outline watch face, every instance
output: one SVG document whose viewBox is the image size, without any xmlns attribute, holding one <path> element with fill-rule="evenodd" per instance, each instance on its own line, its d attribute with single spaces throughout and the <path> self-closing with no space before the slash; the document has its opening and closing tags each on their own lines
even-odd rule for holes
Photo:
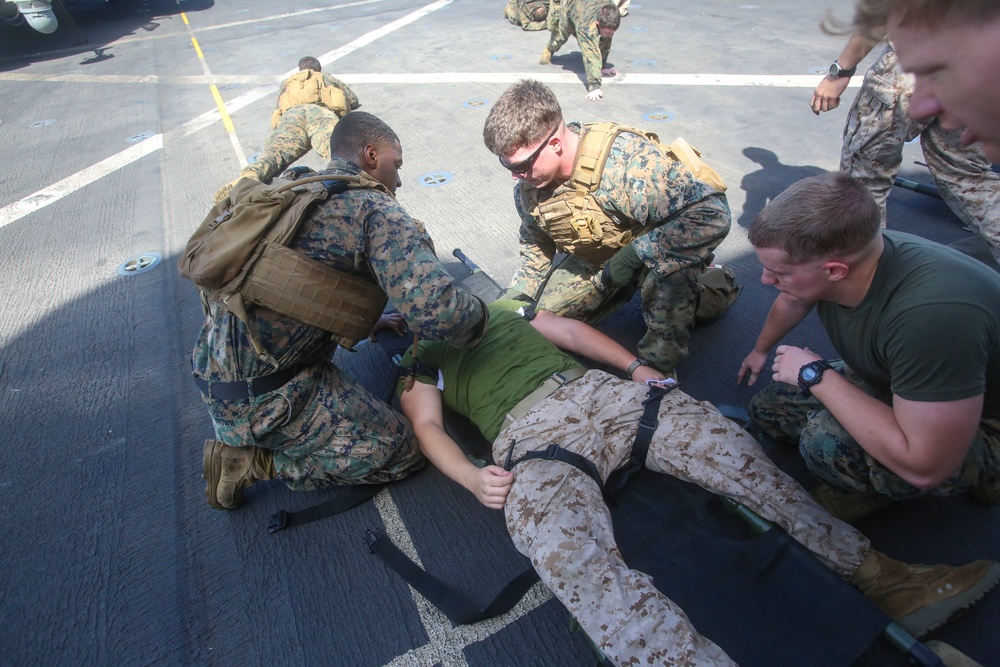
<svg viewBox="0 0 1000 667">
<path fill-rule="evenodd" d="M 810 366 L 807 366 L 800 371 L 801 377 L 802 380 L 807 383 L 815 380 L 818 374 L 817 370 Z"/>
<path fill-rule="evenodd" d="M 831 65 L 829 70 L 830 76 L 835 77 L 837 77 L 840 69 L 837 63 L 836 62 L 832 64 Z"/>
</svg>

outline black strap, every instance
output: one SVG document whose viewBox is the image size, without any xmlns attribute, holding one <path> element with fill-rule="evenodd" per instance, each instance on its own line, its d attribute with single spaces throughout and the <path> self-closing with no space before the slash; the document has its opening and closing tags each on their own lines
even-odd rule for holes
<svg viewBox="0 0 1000 667">
<path fill-rule="evenodd" d="M 511 461 L 511 456 L 513 449 L 513 442 L 503 467 L 508 471 L 512 470 L 518 464 L 525 461 L 539 459 L 560 461 L 577 468 L 589 476 L 603 489 L 603 484 L 596 466 L 590 460 L 583 456 L 569 451 L 554 443 L 549 444 L 545 450 L 539 450 L 528 452 L 518 459 Z"/>
<path fill-rule="evenodd" d="M 262 376 L 229 382 L 210 382 L 194 375 L 194 382 L 207 398 L 215 400 L 241 400 L 271 392 L 287 384 L 299 371 L 299 367 L 291 367 L 278 372 Z"/>
<path fill-rule="evenodd" d="M 645 407 L 643 414 L 639 421 L 638 427 L 628 463 L 610 474 L 603 490 L 605 499 L 609 499 L 624 487 L 634 474 L 644 467 L 652 437 L 658 425 L 658 413 L 663 396 L 677 387 L 676 381 L 667 386 L 651 385 L 642 403 Z"/>
<path fill-rule="evenodd" d="M 366 544 L 370 552 L 377 555 L 415 589 L 456 624 L 467 624 L 474 623 L 506 613 L 518 603 L 539 578 L 535 570 L 530 567 L 515 578 L 485 607 L 479 608 L 470 603 L 455 591 L 419 567 L 388 539 L 369 529 L 366 533 Z"/>
<path fill-rule="evenodd" d="M 271 516 L 267 528 L 268 532 L 272 533 L 287 528 L 299 525 L 338 514 L 352 508 L 374 496 L 378 491 L 382 489 L 384 485 L 359 485 L 346 487 L 334 497 L 326 501 L 295 512 L 289 512 L 281 510 Z"/>
</svg>

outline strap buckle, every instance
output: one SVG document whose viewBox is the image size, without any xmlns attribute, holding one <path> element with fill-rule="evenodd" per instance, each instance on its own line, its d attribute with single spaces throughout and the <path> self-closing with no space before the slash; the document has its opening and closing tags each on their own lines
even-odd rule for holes
<svg viewBox="0 0 1000 667">
<path fill-rule="evenodd" d="M 558 460 L 559 452 L 561 448 L 558 444 L 551 443 L 545 448 L 544 460 Z"/>
<path fill-rule="evenodd" d="M 382 537 L 382 535 L 376 533 L 370 529 L 367 529 L 365 541 L 368 551 L 373 554 L 375 553 L 374 546 Z"/>
<path fill-rule="evenodd" d="M 270 516 L 267 528 L 268 533 L 273 533 L 285 528 L 287 524 L 287 512 L 283 509 Z"/>
<path fill-rule="evenodd" d="M 638 429 L 646 429 L 654 432 L 658 425 L 658 419 L 656 415 L 649 418 L 644 414 L 640 419 L 638 425 Z"/>
</svg>

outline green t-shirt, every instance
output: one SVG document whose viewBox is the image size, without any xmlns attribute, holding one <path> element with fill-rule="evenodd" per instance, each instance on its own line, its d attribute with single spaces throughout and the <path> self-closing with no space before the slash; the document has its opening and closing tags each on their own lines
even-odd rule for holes
<svg viewBox="0 0 1000 667">
<path fill-rule="evenodd" d="M 506 414 L 553 373 L 581 367 L 576 361 L 538 333 L 518 311 L 525 303 L 511 300 L 500 300 L 489 305 L 490 317 L 488 331 L 474 350 L 457 348 L 443 341 L 420 341 L 418 360 L 432 369 L 437 369 L 443 382 L 442 399 L 445 406 L 469 418 L 490 442 L 498 435 Z M 440 378 L 418 373 L 418 381 L 436 385 Z M 411 365 L 411 355 L 408 351 L 400 363 L 405 367 Z"/>
<path fill-rule="evenodd" d="M 833 345 L 848 365 L 876 390 L 914 401 L 947 402 L 985 394 L 984 417 L 1000 419 L 1000 276 L 983 264 L 945 247 L 905 233 L 884 232 L 884 250 L 866 297 L 857 307 L 849 308 L 821 301 L 816 308 Z"/>
</svg>

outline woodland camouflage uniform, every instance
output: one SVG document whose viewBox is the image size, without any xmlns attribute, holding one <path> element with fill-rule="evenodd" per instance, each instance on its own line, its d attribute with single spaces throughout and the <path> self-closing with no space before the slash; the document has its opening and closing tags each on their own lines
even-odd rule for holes
<svg viewBox="0 0 1000 667">
<path fill-rule="evenodd" d="M 968 252 L 982 259 L 982 255 L 1000 261 L 1000 175 L 992 171 L 990 163 L 978 145 L 962 146 L 959 130 L 945 131 L 935 118 L 916 121 L 909 116 L 909 104 L 914 84 L 913 76 L 901 71 L 892 45 L 888 44 L 879 58 L 866 73 L 862 87 L 855 99 L 845 127 L 840 169 L 862 180 L 881 206 L 885 226 L 885 204 L 901 165 L 904 144 L 918 137 L 927 166 L 944 200 L 965 226 L 979 235 L 988 247 L 980 253 Z"/>
<path fill-rule="evenodd" d="M 544 8 L 548 9 L 549 4 L 548 0 L 509 0 L 505 8 L 504 15 L 512 24 L 522 27 L 524 31 L 539 31 L 548 29 L 548 21 L 547 17 L 540 20 L 535 20 L 535 12 L 540 8 Z"/>
<path fill-rule="evenodd" d="M 307 153 L 310 149 L 314 149 L 326 160 L 330 159 L 330 137 L 339 118 L 337 113 L 319 104 L 304 104 L 285 110 L 276 126 L 267 138 L 262 149 L 255 160 L 242 169 L 239 177 L 221 188 L 213 197 L 216 203 L 225 198 L 240 178 L 252 178 L 263 183 L 268 183 Z M 356 95 L 340 80 L 323 73 L 324 82 L 342 90 L 352 111 L 361 106 Z M 287 80 L 282 84 L 281 91 L 287 85 Z"/>
<path fill-rule="evenodd" d="M 522 190 L 521 181 L 515 187 L 515 203 L 521 219 L 520 236 L 521 265 L 514 275 L 510 287 L 534 299 L 544 284 L 538 303 L 538 308 L 584 321 L 595 320 L 630 298 L 635 288 L 642 294 L 642 314 L 648 329 L 638 345 L 640 355 L 660 370 L 670 372 L 687 354 L 687 340 L 695 319 L 701 287 L 696 279 L 713 260 L 713 252 L 728 234 L 732 220 L 725 194 L 697 180 L 683 163 L 665 157 L 651 140 L 629 132 L 622 132 L 614 141 L 594 197 L 600 207 L 612 217 L 638 227 L 656 224 L 656 228 L 630 242 L 647 270 L 640 272 L 629 289 L 610 291 L 601 285 L 601 268 L 572 255 L 560 256 L 552 269 L 557 249 L 554 240 L 540 227 Z M 573 188 L 571 181 L 539 194 L 541 202 Z M 576 132 L 582 132 L 580 124 L 572 123 L 566 127 Z"/>
<path fill-rule="evenodd" d="M 273 450 L 275 473 L 294 489 L 310 489 L 329 484 L 381 483 L 402 477 L 423 464 L 408 421 L 331 363 L 336 344 L 329 333 L 259 307 L 248 309 L 267 351 L 278 359 L 277 370 L 259 359 L 239 318 L 213 302 L 193 352 L 194 375 L 210 382 L 228 382 L 267 375 L 286 369 L 299 369 L 293 378 L 281 388 L 246 400 L 204 400 L 214 422 L 217 440 L 234 447 L 256 446 Z M 485 309 L 481 301 L 458 288 L 435 256 L 426 233 L 387 192 L 353 188 L 322 203 L 305 224 L 292 246 L 314 260 L 378 283 L 412 330 L 427 339 L 444 339 L 457 346 L 471 345 L 483 329 Z M 330 173 L 356 175 L 360 169 L 337 157 L 327 166 Z"/>
<path fill-rule="evenodd" d="M 570 36 L 575 36 L 579 45 L 584 65 L 588 92 L 600 88 L 602 79 L 601 71 L 606 65 L 613 39 L 601 37 L 597 26 L 597 13 L 602 6 L 614 3 L 609 0 L 562 0 L 550 4 L 548 26 L 551 34 L 547 49 L 551 54 L 555 54 L 568 40 Z"/>
</svg>

